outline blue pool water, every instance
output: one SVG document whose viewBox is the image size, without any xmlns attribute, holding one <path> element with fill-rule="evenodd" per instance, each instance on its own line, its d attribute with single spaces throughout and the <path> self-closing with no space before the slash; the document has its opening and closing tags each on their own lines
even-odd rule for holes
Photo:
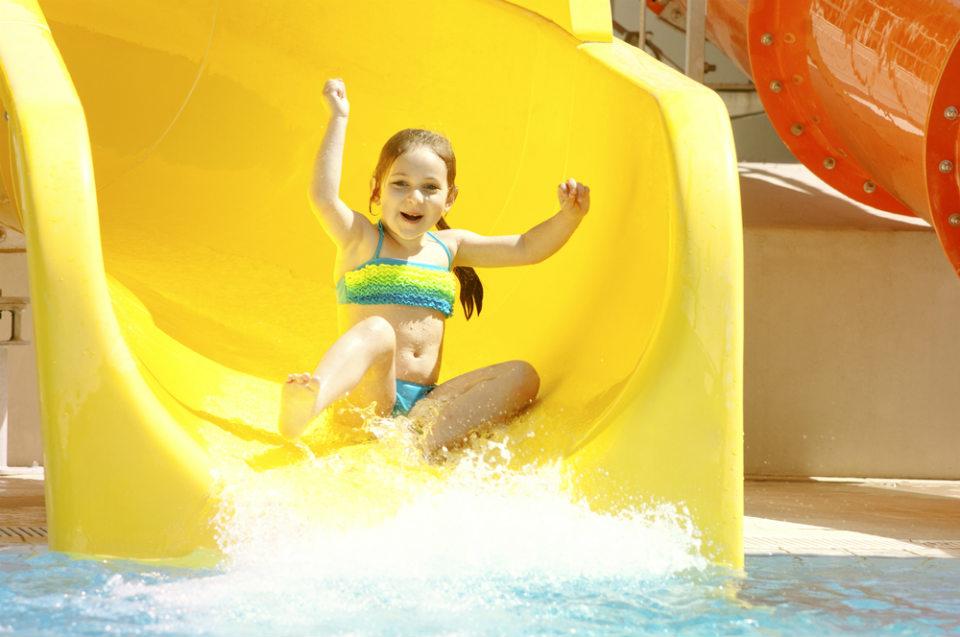
<svg viewBox="0 0 960 637">
<path fill-rule="evenodd" d="M 566 577 L 528 574 L 524 577 L 465 575 L 391 577 L 343 576 L 300 578 L 279 571 L 272 580 L 255 578 L 225 566 L 199 571 L 166 567 L 148 567 L 129 561 L 78 560 L 38 547 L 0 548 L 0 634 L 66 636 L 83 635 L 665 635 L 960 635 L 960 559 L 748 556 L 745 578 L 710 567 L 656 576 Z"/>
<path fill-rule="evenodd" d="M 271 636 L 276 635 L 476 635 L 481 636 L 604 635 L 960 635 L 960 560 L 767 556 L 747 558 L 745 575 L 712 566 L 701 557 L 702 540 L 682 506 L 648 501 L 614 515 L 595 512 L 569 495 L 559 465 L 509 470 L 488 458 L 490 449 L 506 457 L 506 445 L 495 445 L 476 455 L 467 455 L 442 482 L 408 482 L 405 467 L 373 464 L 378 489 L 390 487 L 394 506 L 366 516 L 381 496 L 354 508 L 348 515 L 332 514 L 343 502 L 334 486 L 364 482 L 356 467 L 332 457 L 254 476 L 224 475 L 220 512 L 216 519 L 219 562 L 203 570 L 119 560 L 77 559 L 39 547 L 0 547 L 0 637 L 5 634 L 68 637 L 83 635 Z"/>
</svg>

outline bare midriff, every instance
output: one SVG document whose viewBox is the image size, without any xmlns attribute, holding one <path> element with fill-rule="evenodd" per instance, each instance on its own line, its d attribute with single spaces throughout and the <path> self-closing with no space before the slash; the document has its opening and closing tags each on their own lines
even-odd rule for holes
<svg viewBox="0 0 960 637">
<path fill-rule="evenodd" d="M 439 376 L 442 353 L 445 317 L 440 312 L 427 308 L 398 305 L 370 305 L 346 304 L 338 306 L 338 317 L 341 334 L 359 322 L 372 316 L 380 316 L 392 325 L 396 334 L 396 379 L 422 384 L 435 384 Z"/>
</svg>

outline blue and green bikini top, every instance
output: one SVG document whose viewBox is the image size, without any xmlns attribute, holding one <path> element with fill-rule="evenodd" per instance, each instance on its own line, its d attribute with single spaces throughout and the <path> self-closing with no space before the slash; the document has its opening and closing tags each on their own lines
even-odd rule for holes
<svg viewBox="0 0 960 637">
<path fill-rule="evenodd" d="M 362 304 L 366 305 L 389 304 L 416 306 L 434 309 L 448 317 L 452 315 L 455 297 L 455 276 L 451 270 L 453 257 L 448 247 L 432 231 L 426 234 L 442 246 L 448 257 L 448 267 L 389 258 L 379 257 L 384 239 L 383 223 L 378 221 L 379 240 L 373 258 L 344 274 L 337 285 L 337 299 L 339 304 Z"/>
</svg>

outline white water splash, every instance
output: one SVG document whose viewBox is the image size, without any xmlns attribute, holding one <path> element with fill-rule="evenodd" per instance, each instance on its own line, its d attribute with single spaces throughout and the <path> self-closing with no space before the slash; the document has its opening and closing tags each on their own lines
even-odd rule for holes
<svg viewBox="0 0 960 637">
<path fill-rule="evenodd" d="M 311 496 L 283 489 L 284 478 L 232 486 L 225 494 L 229 512 L 220 518 L 220 546 L 229 559 L 229 568 L 282 573 L 296 572 L 319 578 L 478 578 L 496 576 L 551 578 L 638 576 L 658 577 L 687 569 L 703 569 L 707 563 L 700 555 L 700 538 L 685 512 L 667 504 L 610 515 L 597 513 L 567 493 L 559 463 L 508 470 L 509 450 L 506 443 L 475 439 L 473 448 L 458 455 L 450 475 L 422 483 L 404 484 L 403 466 L 384 469 L 381 478 L 388 484 L 405 497 L 399 507 L 372 523 L 367 519 L 354 524 L 340 516 L 317 517 L 300 505 Z M 298 466 L 297 484 L 310 485 L 313 472 L 319 489 L 349 469 L 335 456 Z M 371 427 L 384 445 L 412 449 L 405 429 L 385 420 Z M 403 457 L 409 465 L 423 462 L 415 451 Z"/>
<path fill-rule="evenodd" d="M 353 479 L 363 484 L 370 476 L 336 455 L 230 482 L 223 491 L 224 507 L 219 519 L 219 542 L 226 559 L 215 571 L 188 578 L 113 578 L 104 589 L 104 599 L 150 610 L 156 628 L 184 634 L 202 634 L 211 621 L 216 634 L 375 634 L 473 634 L 501 634 L 504 626 L 517 625 L 520 634 L 537 634 L 549 616 L 564 625 L 567 601 L 592 590 L 615 591 L 659 586 L 677 572 L 707 569 L 697 534 L 684 512 L 669 504 L 613 515 L 598 514 L 566 493 L 559 463 L 510 471 L 508 445 L 479 439 L 442 478 L 408 481 L 422 461 L 415 452 L 404 455 L 399 463 L 372 470 L 384 487 L 384 497 L 398 500 L 371 516 L 324 515 L 323 506 L 334 506 L 343 495 L 330 487 Z M 383 423 L 377 433 L 384 448 L 411 443 L 405 431 Z"/>
</svg>

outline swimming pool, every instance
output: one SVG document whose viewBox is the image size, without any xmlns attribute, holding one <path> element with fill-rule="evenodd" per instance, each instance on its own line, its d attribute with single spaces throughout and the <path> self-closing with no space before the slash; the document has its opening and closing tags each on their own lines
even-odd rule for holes
<svg viewBox="0 0 960 637">
<path fill-rule="evenodd" d="M 286 563 L 271 574 L 244 566 L 224 566 L 200 571 L 165 567 L 148 567 L 129 561 L 79 560 L 37 546 L 0 548 L 0 633 L 32 635 L 476 635 L 837 635 L 947 635 L 960 633 L 960 559 L 747 556 L 747 576 L 742 578 L 713 567 L 687 568 L 671 573 L 566 576 L 547 572 L 516 577 L 498 573 L 483 575 L 478 572 L 386 575 L 288 571 Z"/>
</svg>

